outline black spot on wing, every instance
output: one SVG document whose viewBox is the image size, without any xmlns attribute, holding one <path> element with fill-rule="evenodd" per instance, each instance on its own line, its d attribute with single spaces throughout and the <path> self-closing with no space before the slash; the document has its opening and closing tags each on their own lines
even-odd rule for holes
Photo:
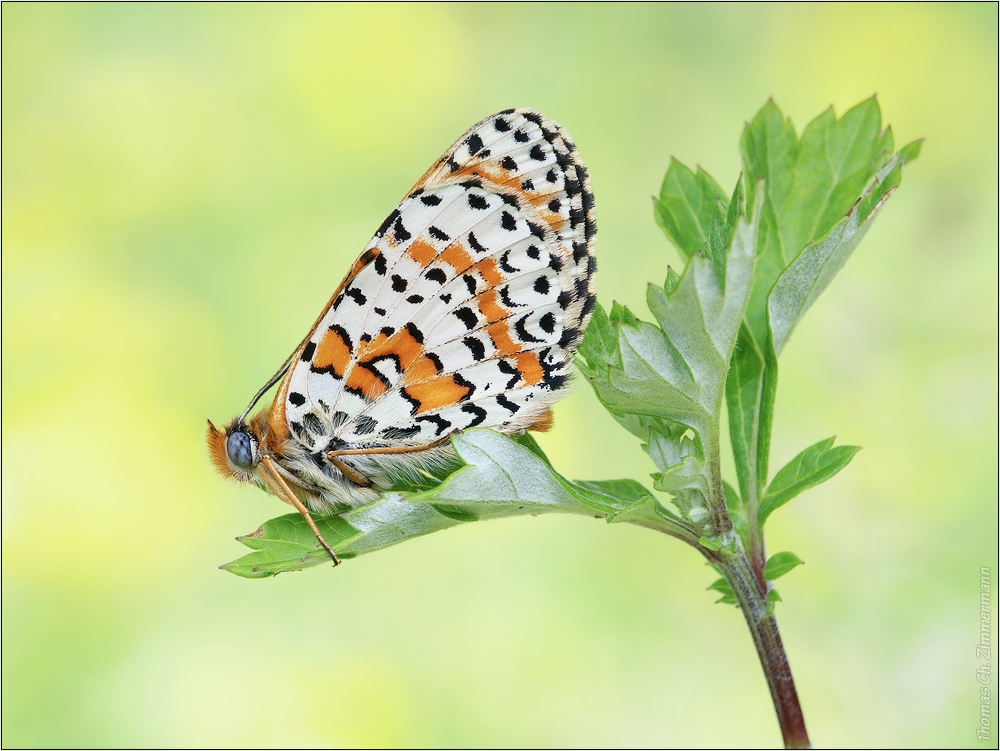
<svg viewBox="0 0 1000 751">
<path fill-rule="evenodd" d="M 473 232 L 470 231 L 468 234 L 468 241 L 470 246 L 479 253 L 483 253 L 486 252 L 486 248 L 482 246 L 475 236 Z"/>
<path fill-rule="evenodd" d="M 304 348 L 300 358 L 303 361 L 311 361 L 316 349 L 316 344 L 310 340 Z"/>
<path fill-rule="evenodd" d="M 417 326 L 413 322 L 409 322 L 403 327 L 418 344 L 423 344 L 424 340 L 423 334 Z"/>
<path fill-rule="evenodd" d="M 469 349 L 473 359 L 478 362 L 485 358 L 485 345 L 477 338 L 471 336 L 463 339 L 462 343 Z"/>
<path fill-rule="evenodd" d="M 410 232 L 403 225 L 400 217 L 398 217 L 393 228 L 393 232 L 396 243 L 403 243 L 409 240 L 412 236 Z"/>
<path fill-rule="evenodd" d="M 322 424 L 316 414 L 312 412 L 309 412 L 304 415 L 303 419 L 306 429 L 315 435 L 320 436 L 325 434 Z"/>
<path fill-rule="evenodd" d="M 420 426 L 411 426 L 406 428 L 396 427 L 390 427 L 381 431 L 379 435 L 383 438 L 389 440 L 403 440 L 408 439 L 421 432 Z"/>
<path fill-rule="evenodd" d="M 367 298 L 359 288 L 351 286 L 344 290 L 344 294 L 346 297 L 350 297 L 360 306 L 367 304 Z"/>
<path fill-rule="evenodd" d="M 487 416 L 487 411 L 483 408 L 471 403 L 462 405 L 462 411 L 473 415 L 473 418 L 471 422 L 465 426 L 466 429 L 474 427 L 484 422 Z"/>
<path fill-rule="evenodd" d="M 511 376 L 504 388 L 509 391 L 511 389 L 521 380 L 521 374 L 518 368 L 506 360 L 502 359 L 497 361 L 497 368 L 503 373 Z"/>
<path fill-rule="evenodd" d="M 428 227 L 428 233 L 435 239 L 443 242 L 447 242 L 450 240 L 450 236 L 435 226 L 432 225 Z"/>
<path fill-rule="evenodd" d="M 521 269 L 511 266 L 509 262 L 511 251 L 509 250 L 502 254 L 499 260 L 499 266 L 506 274 L 516 274 Z"/>
<path fill-rule="evenodd" d="M 459 386 L 467 389 L 467 392 L 463 398 L 463 400 L 470 398 L 477 388 L 472 382 L 464 378 L 458 373 L 453 373 L 452 376 L 453 381 Z"/>
<path fill-rule="evenodd" d="M 519 319 L 515 324 L 515 330 L 521 342 L 539 343 L 544 340 L 535 337 L 527 331 L 526 324 L 531 314 L 526 314 Z"/>
<path fill-rule="evenodd" d="M 478 318 L 474 311 L 467 307 L 463 307 L 456 310 L 453 315 L 461 321 L 465 325 L 468 330 L 474 329 L 478 323 Z"/>
<path fill-rule="evenodd" d="M 495 397 L 497 404 L 510 411 L 512 415 L 516 414 L 520 409 L 519 405 L 506 398 L 505 394 L 499 394 Z"/>
<path fill-rule="evenodd" d="M 416 417 L 416 421 L 422 421 L 432 423 L 436 426 L 435 432 L 435 436 L 440 436 L 447 430 L 452 427 L 452 423 L 439 415 L 429 414 L 431 415 L 423 415 Z"/>
<path fill-rule="evenodd" d="M 382 223 L 376 233 L 379 238 L 385 235 L 385 234 L 399 216 L 399 210 L 395 209 L 390 214 Z"/>
</svg>

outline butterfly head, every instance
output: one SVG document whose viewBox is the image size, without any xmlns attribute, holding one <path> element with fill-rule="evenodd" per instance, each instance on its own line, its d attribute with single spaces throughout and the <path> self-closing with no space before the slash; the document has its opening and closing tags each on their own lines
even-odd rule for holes
<svg viewBox="0 0 1000 751">
<path fill-rule="evenodd" d="M 253 421 L 248 425 L 239 418 L 235 418 L 224 430 L 219 430 L 208 420 L 207 441 L 210 457 L 218 472 L 224 476 L 241 481 L 253 481 L 260 458 L 260 438 Z"/>
</svg>

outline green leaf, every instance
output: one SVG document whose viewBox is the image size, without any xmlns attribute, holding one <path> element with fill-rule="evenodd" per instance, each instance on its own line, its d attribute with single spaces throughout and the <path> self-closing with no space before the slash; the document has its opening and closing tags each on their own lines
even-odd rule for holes
<svg viewBox="0 0 1000 751">
<path fill-rule="evenodd" d="M 735 187 L 732 198 L 727 207 L 722 200 L 718 201 L 711 225 L 708 244 L 705 253 L 715 266 L 724 280 L 726 273 L 726 258 L 739 217 L 745 213 L 746 209 L 744 182 L 741 174 Z"/>
<path fill-rule="evenodd" d="M 638 320 L 634 314 L 625 306 L 613 301 L 610 316 L 610 323 L 617 324 L 635 328 L 638 324 Z"/>
<path fill-rule="evenodd" d="M 472 429 L 452 438 L 457 454 L 467 463 L 435 488 L 417 493 L 389 492 L 373 503 L 336 516 L 314 518 L 319 529 L 337 555 L 345 559 L 379 550 L 419 536 L 479 520 L 554 512 L 604 516 L 610 521 L 627 521 L 654 527 L 689 540 L 696 538 L 685 522 L 658 504 L 651 492 L 632 479 L 573 483 L 553 471 L 546 457 L 531 437 L 523 436 L 516 442 L 504 435 L 483 429 Z M 302 517 L 294 513 L 266 522 L 256 533 L 237 539 L 255 551 L 221 568 L 243 577 L 259 578 L 320 565 L 329 561 Z"/>
<path fill-rule="evenodd" d="M 597 363 L 589 361 L 591 384 L 602 403 L 621 424 L 638 436 L 660 470 L 654 487 L 671 493 L 683 516 L 703 532 L 711 515 L 707 511 L 710 480 L 705 458 L 706 441 L 718 446 L 718 428 L 728 366 L 752 284 L 756 226 L 745 214 L 737 212 L 735 228 L 717 227 L 717 236 L 729 238 L 724 281 L 718 267 L 701 254 L 694 254 L 670 292 L 650 284 L 646 301 L 660 326 L 636 320 L 633 325 L 618 326 L 618 362 Z"/>
<path fill-rule="evenodd" d="M 668 295 L 672 294 L 680 282 L 681 276 L 668 265 L 667 274 L 664 284 L 664 290 Z"/>
<path fill-rule="evenodd" d="M 729 583 L 723 578 L 719 578 L 707 587 L 707 591 L 713 590 L 718 592 L 723 596 L 715 602 L 717 604 L 728 604 L 737 605 L 738 601 Z"/>
<path fill-rule="evenodd" d="M 592 375 L 610 364 L 620 365 L 618 358 L 618 337 L 615 329 L 603 308 L 597 304 L 578 350 L 579 355 L 583 360 L 583 364 L 586 375 Z"/>
<path fill-rule="evenodd" d="M 284 571 L 299 570 L 332 562 L 323 550 L 303 517 L 296 513 L 283 516 L 266 522 L 256 532 L 236 538 L 238 541 L 256 551 L 219 568 L 246 578 L 265 578 Z M 316 522 L 326 541 L 334 548 L 341 548 L 362 533 L 340 517 L 317 517 Z"/>
<path fill-rule="evenodd" d="M 744 323 L 740 330 L 729 368 L 726 386 L 726 396 L 731 444 L 739 483 L 740 495 L 745 499 L 756 499 L 759 488 L 756 469 L 764 379 L 764 356 L 748 326 Z"/>
<path fill-rule="evenodd" d="M 662 330 L 665 344 L 659 348 L 670 356 L 661 358 L 664 365 L 656 370 L 657 375 L 692 399 L 710 419 L 718 416 L 730 358 L 749 298 L 754 272 L 756 225 L 743 218 L 736 227 L 727 259 L 724 285 L 715 265 L 701 256 L 692 256 L 675 290 L 669 295 L 661 288 L 651 284 L 647 291 L 647 302 Z M 706 424 L 690 425 L 702 434 Z M 673 417 L 676 421 L 685 422 L 682 417 Z"/>
<path fill-rule="evenodd" d="M 763 347 L 768 338 L 767 298 L 777 279 L 806 246 L 826 236 L 838 221 L 845 217 L 877 170 L 891 158 L 893 145 L 891 129 L 881 130 L 881 114 L 877 101 L 872 97 L 849 110 L 838 121 L 831 107 L 810 123 L 798 139 L 793 127 L 772 101 L 768 102 L 745 128 L 741 140 L 745 171 L 753 192 L 760 190 L 760 178 L 766 197 L 761 218 L 761 244 L 747 319 L 756 341 Z"/>
<path fill-rule="evenodd" d="M 654 215 L 657 222 L 668 238 L 686 258 L 703 252 L 708 248 L 710 231 L 718 202 L 727 200 L 725 193 L 711 177 L 699 167 L 696 173 L 672 158 L 661 188 L 659 199 L 654 199 Z"/>
<path fill-rule="evenodd" d="M 798 566 L 804 563 L 797 555 L 791 552 L 786 551 L 777 553 L 771 556 L 766 563 L 764 569 L 764 577 L 768 580 L 774 580 L 782 576 Z"/>
<path fill-rule="evenodd" d="M 774 350 L 779 355 L 794 328 L 856 248 L 867 231 L 871 221 L 900 182 L 903 155 L 896 155 L 868 184 L 849 212 L 820 240 L 805 247 L 802 251 L 779 276 L 768 298 L 768 313 Z"/>
<path fill-rule="evenodd" d="M 833 476 L 849 463 L 860 447 L 854 446 L 843 446 L 833 447 L 834 438 L 831 437 L 804 450 L 777 473 L 765 492 L 760 505 L 758 516 L 758 526 L 762 527 L 769 515 L 776 509 L 789 501 L 803 491 L 821 483 Z"/>
</svg>

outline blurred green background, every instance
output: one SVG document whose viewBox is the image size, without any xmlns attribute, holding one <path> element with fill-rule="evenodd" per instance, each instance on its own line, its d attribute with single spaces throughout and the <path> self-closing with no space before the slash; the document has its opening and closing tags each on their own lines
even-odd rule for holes
<svg viewBox="0 0 1000 751">
<path fill-rule="evenodd" d="M 821 746 L 962 746 L 974 744 L 979 720 L 979 567 L 997 567 L 997 5 L 977 5 L 47 5 L 3 4 L 3 243 L 2 266 L 3 746 L 776 746 L 781 737 L 743 617 L 703 590 L 715 578 L 694 550 L 639 528 L 565 516 L 465 526 L 327 569 L 248 582 L 215 569 L 246 551 L 232 538 L 287 510 L 269 495 L 219 481 L 205 459 L 204 420 L 228 421 L 294 347 L 382 219 L 437 156 L 476 120 L 511 105 L 536 107 L 569 129 L 591 171 L 598 212 L 599 299 L 644 311 L 645 281 L 660 281 L 679 257 L 654 224 L 651 204 L 671 154 L 731 187 L 737 178 L 739 129 L 771 95 L 800 129 L 832 102 L 838 114 L 876 91 L 899 145 L 926 136 L 924 150 L 850 262 L 797 330 L 783 356 L 771 467 L 828 435 L 865 448 L 841 475 L 781 510 L 769 524 L 769 550 L 793 549 L 808 563 L 780 582 L 779 619 L 814 744 Z M 582 385 L 556 410 L 556 429 L 539 439 L 558 468 L 574 478 L 647 477 L 653 466 Z"/>
</svg>

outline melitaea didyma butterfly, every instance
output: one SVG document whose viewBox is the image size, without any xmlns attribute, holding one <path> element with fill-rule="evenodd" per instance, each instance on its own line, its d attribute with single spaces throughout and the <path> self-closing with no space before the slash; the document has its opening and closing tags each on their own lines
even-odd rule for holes
<svg viewBox="0 0 1000 751">
<path fill-rule="evenodd" d="M 455 432 L 478 426 L 514 435 L 551 426 L 551 406 L 563 395 L 570 373 L 570 362 L 594 307 L 594 238 L 593 199 L 587 172 L 569 135 L 556 123 L 530 109 L 509 109 L 480 121 L 451 146 L 386 218 L 297 349 L 251 401 L 246 410 L 221 431 L 208 422 L 208 445 L 212 461 L 223 476 L 257 484 L 298 509 L 336 564 L 337 560 L 308 513 L 324 514 L 374 501 L 382 490 L 455 457 L 449 439 Z M 273 403 L 248 420 L 250 409 L 280 379 Z"/>
</svg>

